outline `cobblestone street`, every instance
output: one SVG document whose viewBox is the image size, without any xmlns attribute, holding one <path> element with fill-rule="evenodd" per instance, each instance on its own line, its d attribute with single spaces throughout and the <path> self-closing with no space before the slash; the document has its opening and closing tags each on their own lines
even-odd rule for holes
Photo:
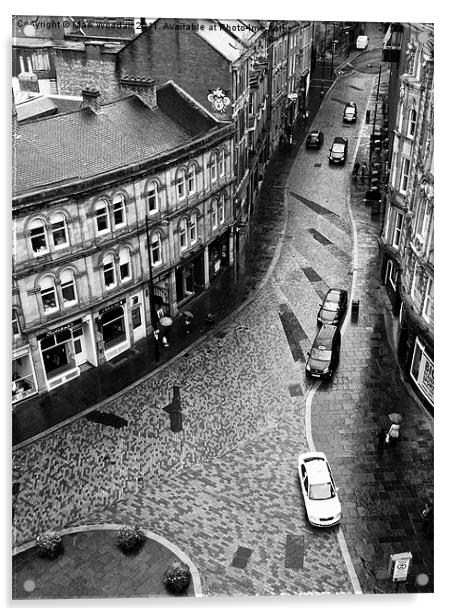
<svg viewBox="0 0 452 616">
<path fill-rule="evenodd" d="M 319 303 L 330 286 L 351 289 L 353 242 L 348 206 L 350 202 L 358 230 L 359 265 L 356 295 L 360 300 L 359 320 L 343 334 L 341 362 L 333 381 L 316 391 L 312 405 L 312 435 L 317 449 L 327 454 L 340 492 L 343 513 L 342 528 L 364 593 L 383 591 L 389 553 L 411 550 L 414 570 L 432 575 L 432 541 L 423 538 L 420 516 L 425 490 L 432 488 L 432 420 L 406 390 L 386 334 L 384 288 L 380 287 L 377 238 L 381 221 L 372 221 L 360 189 L 349 190 L 355 151 L 364 161 L 369 127 L 361 133 L 361 123 L 377 75 L 366 63 L 363 69 L 341 75 L 325 98 L 312 126 L 325 132 L 325 144 L 320 151 L 306 151 L 301 142 L 280 194 L 287 222 L 282 242 L 268 247 L 268 256 L 282 250 L 266 285 L 244 309 L 223 321 L 221 328 L 170 365 L 100 409 L 128 421 L 120 428 L 94 423 L 87 415 L 15 451 L 13 460 L 14 502 L 14 545 L 21 545 L 43 530 L 101 522 L 139 524 L 175 543 L 193 560 L 201 574 L 203 593 L 212 596 L 235 595 L 294 595 L 304 593 L 353 593 L 353 585 L 338 542 L 338 529 L 316 530 L 307 523 L 297 472 L 297 455 L 309 449 L 305 423 L 306 400 L 311 386 L 305 377 L 304 360 L 317 331 L 316 318 Z M 401 442 L 389 451 L 377 452 L 377 433 L 394 409 L 405 417 Z M 173 386 L 180 386 L 184 431 L 174 435 L 164 408 L 170 400 Z M 347 134 L 350 154 L 343 169 L 328 166 L 328 151 L 334 136 Z M 351 99 L 358 104 L 357 126 L 342 126 L 343 105 Z M 291 331 L 300 353 L 295 357 L 290 337 Z M 236 551 L 246 554 L 245 562 L 235 560 Z"/>
</svg>

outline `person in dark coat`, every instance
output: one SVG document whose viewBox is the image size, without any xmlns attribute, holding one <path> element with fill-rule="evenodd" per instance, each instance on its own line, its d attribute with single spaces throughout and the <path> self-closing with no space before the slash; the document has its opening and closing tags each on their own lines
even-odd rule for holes
<svg viewBox="0 0 452 616">
<path fill-rule="evenodd" d="M 384 427 L 379 431 L 378 438 L 378 450 L 380 451 L 384 449 L 385 448 L 386 438 L 387 433 L 385 428 Z"/>
</svg>

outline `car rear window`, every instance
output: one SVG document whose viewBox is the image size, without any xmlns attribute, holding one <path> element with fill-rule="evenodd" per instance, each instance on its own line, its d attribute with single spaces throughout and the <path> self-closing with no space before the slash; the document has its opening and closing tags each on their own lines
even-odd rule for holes
<svg viewBox="0 0 452 616">
<path fill-rule="evenodd" d="M 331 483 L 324 483 L 320 484 L 311 484 L 309 490 L 309 498 L 313 500 L 324 500 L 329 499 L 335 496 L 334 488 Z"/>
</svg>

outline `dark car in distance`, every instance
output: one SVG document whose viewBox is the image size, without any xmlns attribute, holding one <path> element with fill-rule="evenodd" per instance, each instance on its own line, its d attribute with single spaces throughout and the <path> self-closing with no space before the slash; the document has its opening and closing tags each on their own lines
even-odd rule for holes
<svg viewBox="0 0 452 616">
<path fill-rule="evenodd" d="M 327 293 L 320 307 L 317 317 L 317 324 L 320 325 L 325 324 L 340 325 L 346 313 L 347 309 L 348 296 L 347 291 L 335 288 L 331 288 Z"/>
<path fill-rule="evenodd" d="M 340 331 L 338 327 L 328 324 L 324 324 L 320 329 L 313 343 L 311 350 L 308 354 L 308 359 L 306 363 L 306 375 L 315 378 L 327 378 L 331 377 L 339 362 L 341 339 Z"/>
<path fill-rule="evenodd" d="M 324 135 L 322 131 L 316 130 L 312 130 L 308 135 L 306 141 L 306 148 L 314 148 L 319 149 L 322 147 L 324 139 Z"/>
<path fill-rule="evenodd" d="M 343 118 L 343 122 L 346 123 L 356 123 L 357 115 L 357 107 L 355 103 L 351 101 L 347 103 L 344 109 Z"/>
<path fill-rule="evenodd" d="M 332 146 L 330 149 L 329 160 L 329 164 L 339 164 L 344 165 L 347 157 L 348 147 L 348 139 L 341 137 L 336 137 L 333 142 Z"/>
</svg>

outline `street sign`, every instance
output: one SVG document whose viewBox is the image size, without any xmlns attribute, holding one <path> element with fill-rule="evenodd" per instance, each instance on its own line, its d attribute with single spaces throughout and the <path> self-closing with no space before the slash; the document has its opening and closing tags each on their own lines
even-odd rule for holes
<svg viewBox="0 0 452 616">
<path fill-rule="evenodd" d="M 409 552 L 404 553 L 394 554 L 390 555 L 389 561 L 388 572 L 393 582 L 397 582 L 406 581 L 410 564 L 413 555 Z"/>
</svg>

